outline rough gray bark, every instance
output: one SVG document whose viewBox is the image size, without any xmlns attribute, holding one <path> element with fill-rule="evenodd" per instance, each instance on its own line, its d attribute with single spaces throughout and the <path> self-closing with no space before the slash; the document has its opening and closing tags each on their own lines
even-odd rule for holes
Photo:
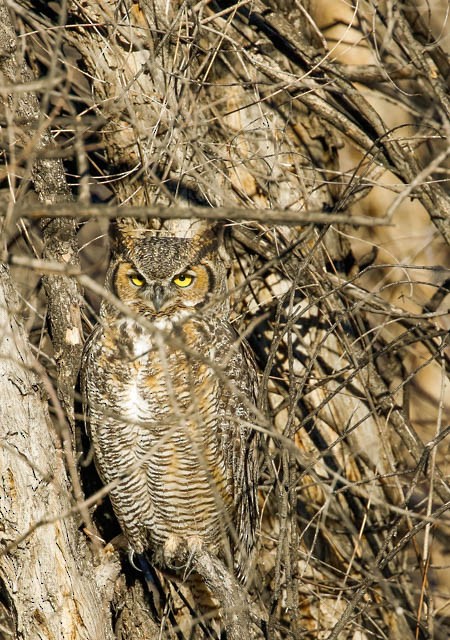
<svg viewBox="0 0 450 640">
<path fill-rule="evenodd" d="M 6 120 L 15 130 L 17 138 L 10 146 L 16 146 L 17 162 L 26 159 L 26 172 L 23 178 L 31 178 L 36 193 L 40 201 L 48 205 L 72 200 L 61 159 L 45 158 L 45 152 L 54 145 L 35 93 L 26 90 L 27 83 L 31 85 L 34 79 L 23 54 L 18 48 L 15 33 L 7 6 L 2 0 L 0 6 L 0 70 L 3 87 L 3 112 Z M 56 361 L 58 368 L 58 395 L 64 407 L 72 429 L 74 429 L 73 394 L 83 342 L 80 314 L 81 291 L 74 279 L 50 274 L 42 279 L 48 299 L 48 312 Z M 43 254 L 47 260 L 56 260 L 67 265 L 79 265 L 76 241 L 76 224 L 74 220 L 48 219 L 42 221 L 44 249 Z M 10 208 L 4 224 L 5 237 L 11 231 L 19 216 Z M 14 85 L 24 85 L 25 91 L 14 92 Z M 63 433 L 62 437 L 68 441 L 70 447 L 70 433 Z M 20 199 L 20 192 L 25 190 L 22 185 L 16 197 Z M 8 84 L 12 89 L 8 94 Z M 63 424 L 59 427 L 64 431 Z"/>
<path fill-rule="evenodd" d="M 34 361 L 21 325 L 13 316 L 19 305 L 6 268 L 0 265 L 0 476 L 2 480 L 0 499 L 1 540 L 0 545 L 0 595 L 3 606 L 3 624 L 0 636 L 6 640 L 94 640 L 111 640 L 113 636 L 107 603 L 112 594 L 109 583 L 114 573 L 114 567 L 106 559 L 95 568 L 84 534 L 78 530 L 79 516 L 73 502 L 65 469 L 63 456 L 46 407 L 46 391 L 41 378 L 36 374 Z"/>
</svg>

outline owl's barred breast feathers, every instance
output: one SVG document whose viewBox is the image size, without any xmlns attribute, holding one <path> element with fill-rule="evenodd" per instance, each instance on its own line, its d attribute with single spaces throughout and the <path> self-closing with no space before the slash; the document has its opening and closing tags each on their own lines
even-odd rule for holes
<svg viewBox="0 0 450 640">
<path fill-rule="evenodd" d="M 107 278 L 107 286 L 136 313 L 152 323 L 154 331 L 148 331 L 135 320 L 120 313 L 110 303 L 103 303 L 100 321 L 87 342 L 83 356 L 82 382 L 86 415 L 97 467 L 103 483 L 114 483 L 111 493 L 113 508 L 130 545 L 135 551 L 147 553 L 156 564 L 170 566 L 172 556 L 200 544 L 227 560 L 233 559 L 237 572 L 243 578 L 254 542 L 257 519 L 257 434 L 252 427 L 256 388 L 256 371 L 251 357 L 228 320 L 228 305 L 225 268 L 212 233 L 188 239 L 141 234 L 116 245 Z"/>
</svg>

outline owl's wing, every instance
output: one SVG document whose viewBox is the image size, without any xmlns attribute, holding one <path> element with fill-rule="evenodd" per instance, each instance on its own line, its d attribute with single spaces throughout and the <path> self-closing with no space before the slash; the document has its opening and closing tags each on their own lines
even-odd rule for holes
<svg viewBox="0 0 450 640">
<path fill-rule="evenodd" d="M 80 371 L 80 387 L 82 398 L 83 415 L 85 428 L 87 435 L 91 438 L 91 432 L 88 401 L 88 377 L 98 357 L 99 341 L 102 330 L 102 326 L 97 324 L 87 339 L 85 343 L 82 355 Z"/>
<path fill-rule="evenodd" d="M 251 426 L 255 424 L 254 408 L 256 403 L 257 387 L 257 370 L 253 355 L 248 344 L 240 338 L 232 326 L 227 323 L 226 329 L 217 349 L 218 361 L 222 366 L 227 379 L 222 397 L 222 418 L 220 428 L 220 437 L 228 478 L 233 488 L 236 521 L 235 542 L 235 555 L 238 571 L 243 574 L 255 542 L 255 535 L 258 519 L 257 489 L 258 479 L 258 450 L 259 436 L 257 431 Z"/>
<path fill-rule="evenodd" d="M 136 451 L 139 446 L 145 447 L 147 443 L 136 443 L 134 424 L 127 413 L 131 406 L 130 400 L 125 397 L 124 390 L 128 381 L 133 377 L 133 364 L 131 359 L 123 359 L 117 341 L 111 347 L 105 335 L 105 328 L 99 324 L 88 338 L 83 352 L 80 382 L 83 399 L 83 409 L 86 428 L 95 456 L 95 464 L 103 484 L 113 483 L 109 494 L 116 515 L 128 541 L 132 548 L 141 553 L 147 545 L 146 530 L 141 525 L 151 509 L 146 484 L 146 474 L 145 465 L 136 465 Z"/>
</svg>

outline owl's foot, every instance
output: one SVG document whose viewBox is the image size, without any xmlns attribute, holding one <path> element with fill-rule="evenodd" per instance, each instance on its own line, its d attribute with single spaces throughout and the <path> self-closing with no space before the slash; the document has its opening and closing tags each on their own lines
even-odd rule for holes
<svg viewBox="0 0 450 640">
<path fill-rule="evenodd" d="M 200 552 L 203 546 L 203 540 L 198 536 L 190 536 L 187 540 L 187 556 L 185 569 L 183 577 L 183 581 L 187 579 L 192 571 L 192 563 L 195 553 Z"/>
<path fill-rule="evenodd" d="M 164 543 L 163 552 L 163 557 L 165 562 L 169 567 L 174 563 L 172 562 L 179 560 L 180 553 L 183 548 L 183 540 L 179 536 L 173 535 L 169 535 Z"/>
<path fill-rule="evenodd" d="M 184 573 L 183 580 L 187 577 L 191 570 L 193 555 L 202 549 L 204 543 L 200 536 L 193 535 L 186 538 L 182 538 L 175 535 L 170 535 L 166 540 L 162 552 L 164 565 L 171 569 L 176 570 L 184 569 Z"/>
<path fill-rule="evenodd" d="M 200 551 L 204 544 L 202 538 L 199 536 L 194 535 L 187 538 L 187 546 L 189 553 L 190 556 L 195 553 L 195 552 Z"/>
<path fill-rule="evenodd" d="M 186 542 L 179 536 L 172 534 L 167 537 L 161 550 L 160 551 L 160 557 L 162 561 L 162 566 L 174 571 L 178 572 L 185 567 L 187 554 L 186 551 Z"/>
</svg>

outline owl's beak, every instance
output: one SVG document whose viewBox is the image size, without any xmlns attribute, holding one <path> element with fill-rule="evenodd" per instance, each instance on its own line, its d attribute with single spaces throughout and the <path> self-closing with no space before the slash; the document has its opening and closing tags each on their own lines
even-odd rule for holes
<svg viewBox="0 0 450 640">
<path fill-rule="evenodd" d="M 167 299 L 168 290 L 161 285 L 154 285 L 153 292 L 151 298 L 156 312 L 159 312 L 163 305 Z"/>
</svg>

